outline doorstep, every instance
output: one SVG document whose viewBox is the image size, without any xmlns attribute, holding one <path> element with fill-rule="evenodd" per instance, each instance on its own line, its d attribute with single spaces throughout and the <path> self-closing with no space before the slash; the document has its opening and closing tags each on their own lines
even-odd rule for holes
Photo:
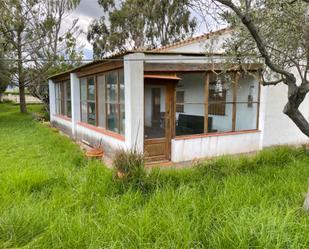
<svg viewBox="0 0 309 249">
<path fill-rule="evenodd" d="M 160 160 L 162 161 L 158 161 L 146 162 L 145 166 L 149 169 L 157 167 L 163 168 L 168 167 L 173 167 L 177 165 L 171 161 L 167 160 Z"/>
</svg>

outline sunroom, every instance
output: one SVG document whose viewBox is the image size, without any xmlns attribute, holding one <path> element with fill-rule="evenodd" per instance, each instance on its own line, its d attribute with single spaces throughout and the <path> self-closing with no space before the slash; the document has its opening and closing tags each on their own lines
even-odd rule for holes
<svg viewBox="0 0 309 249">
<path fill-rule="evenodd" d="M 103 61 L 88 64 L 65 73 L 54 76 L 50 80 L 50 91 L 51 119 L 53 124 L 76 139 L 83 141 L 93 146 L 101 144 L 106 154 L 112 157 L 113 153 L 119 149 L 135 149 L 145 154 L 148 161 L 157 162 L 169 161 L 178 162 L 226 154 L 242 153 L 259 150 L 260 146 L 260 101 L 261 91 L 259 81 L 259 75 L 260 65 L 256 64 L 245 65 L 240 71 L 235 65 L 226 65 L 202 54 L 159 53 L 143 52 L 135 53 L 131 52 L 120 56 L 112 57 Z"/>
</svg>

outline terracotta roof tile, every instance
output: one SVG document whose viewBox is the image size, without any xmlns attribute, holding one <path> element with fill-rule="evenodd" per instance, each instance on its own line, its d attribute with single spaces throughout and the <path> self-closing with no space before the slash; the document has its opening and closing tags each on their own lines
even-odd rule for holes
<svg viewBox="0 0 309 249">
<path fill-rule="evenodd" d="M 214 36 L 222 35 L 223 34 L 229 32 L 233 30 L 233 28 L 229 27 L 215 31 L 211 32 L 198 36 L 190 38 L 171 44 L 157 48 L 156 48 L 150 51 L 156 52 L 160 52 L 166 50 L 180 47 L 186 45 L 191 44 L 198 41 L 207 40 Z"/>
</svg>

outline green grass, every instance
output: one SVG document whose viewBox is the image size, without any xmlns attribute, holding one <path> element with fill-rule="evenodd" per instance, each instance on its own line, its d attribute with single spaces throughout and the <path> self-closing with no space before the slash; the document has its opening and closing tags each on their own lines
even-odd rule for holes
<svg viewBox="0 0 309 249">
<path fill-rule="evenodd" d="M 302 149 L 283 147 L 263 151 L 253 158 L 242 157 L 238 158 L 224 157 L 205 163 L 195 168 L 178 170 L 153 171 L 144 181 L 146 187 L 141 190 L 128 186 L 124 186 L 113 178 L 113 172 L 105 168 L 97 161 L 87 161 L 77 146 L 64 136 L 54 133 L 48 128 L 33 120 L 31 115 L 18 114 L 18 106 L 0 104 L 0 248 L 164 248 L 309 248 L 309 215 L 301 210 L 307 188 L 309 173 L 309 155 Z M 30 111 L 39 111 L 40 106 L 29 106 Z"/>
</svg>

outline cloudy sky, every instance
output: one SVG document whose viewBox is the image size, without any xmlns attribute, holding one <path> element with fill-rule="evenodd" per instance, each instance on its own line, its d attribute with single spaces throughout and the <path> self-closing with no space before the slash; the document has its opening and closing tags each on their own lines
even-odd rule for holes
<svg viewBox="0 0 309 249">
<path fill-rule="evenodd" d="M 69 26 L 72 21 L 77 18 L 79 19 L 79 26 L 84 32 L 85 33 L 80 36 L 79 41 L 83 46 L 84 53 L 86 59 L 92 59 L 92 45 L 87 42 L 86 35 L 88 27 L 92 20 L 100 17 L 103 15 L 103 11 L 99 4 L 98 4 L 97 0 L 81 0 L 81 2 L 77 9 L 72 12 L 66 19 L 65 22 L 64 27 Z M 198 28 L 195 35 L 199 35 L 204 33 L 208 31 L 205 27 L 205 25 L 203 25 L 202 20 L 197 14 L 193 13 L 192 13 L 198 20 L 199 23 Z"/>
<path fill-rule="evenodd" d="M 70 26 L 74 19 L 79 19 L 78 26 L 82 29 L 84 33 L 80 35 L 79 39 L 79 43 L 82 45 L 86 59 L 92 59 L 92 48 L 91 44 L 89 44 L 86 38 L 86 34 L 88 29 L 88 27 L 92 20 L 98 18 L 103 15 L 103 12 L 96 0 L 81 0 L 81 2 L 79 6 L 65 19 L 63 27 L 66 28 Z"/>
</svg>

